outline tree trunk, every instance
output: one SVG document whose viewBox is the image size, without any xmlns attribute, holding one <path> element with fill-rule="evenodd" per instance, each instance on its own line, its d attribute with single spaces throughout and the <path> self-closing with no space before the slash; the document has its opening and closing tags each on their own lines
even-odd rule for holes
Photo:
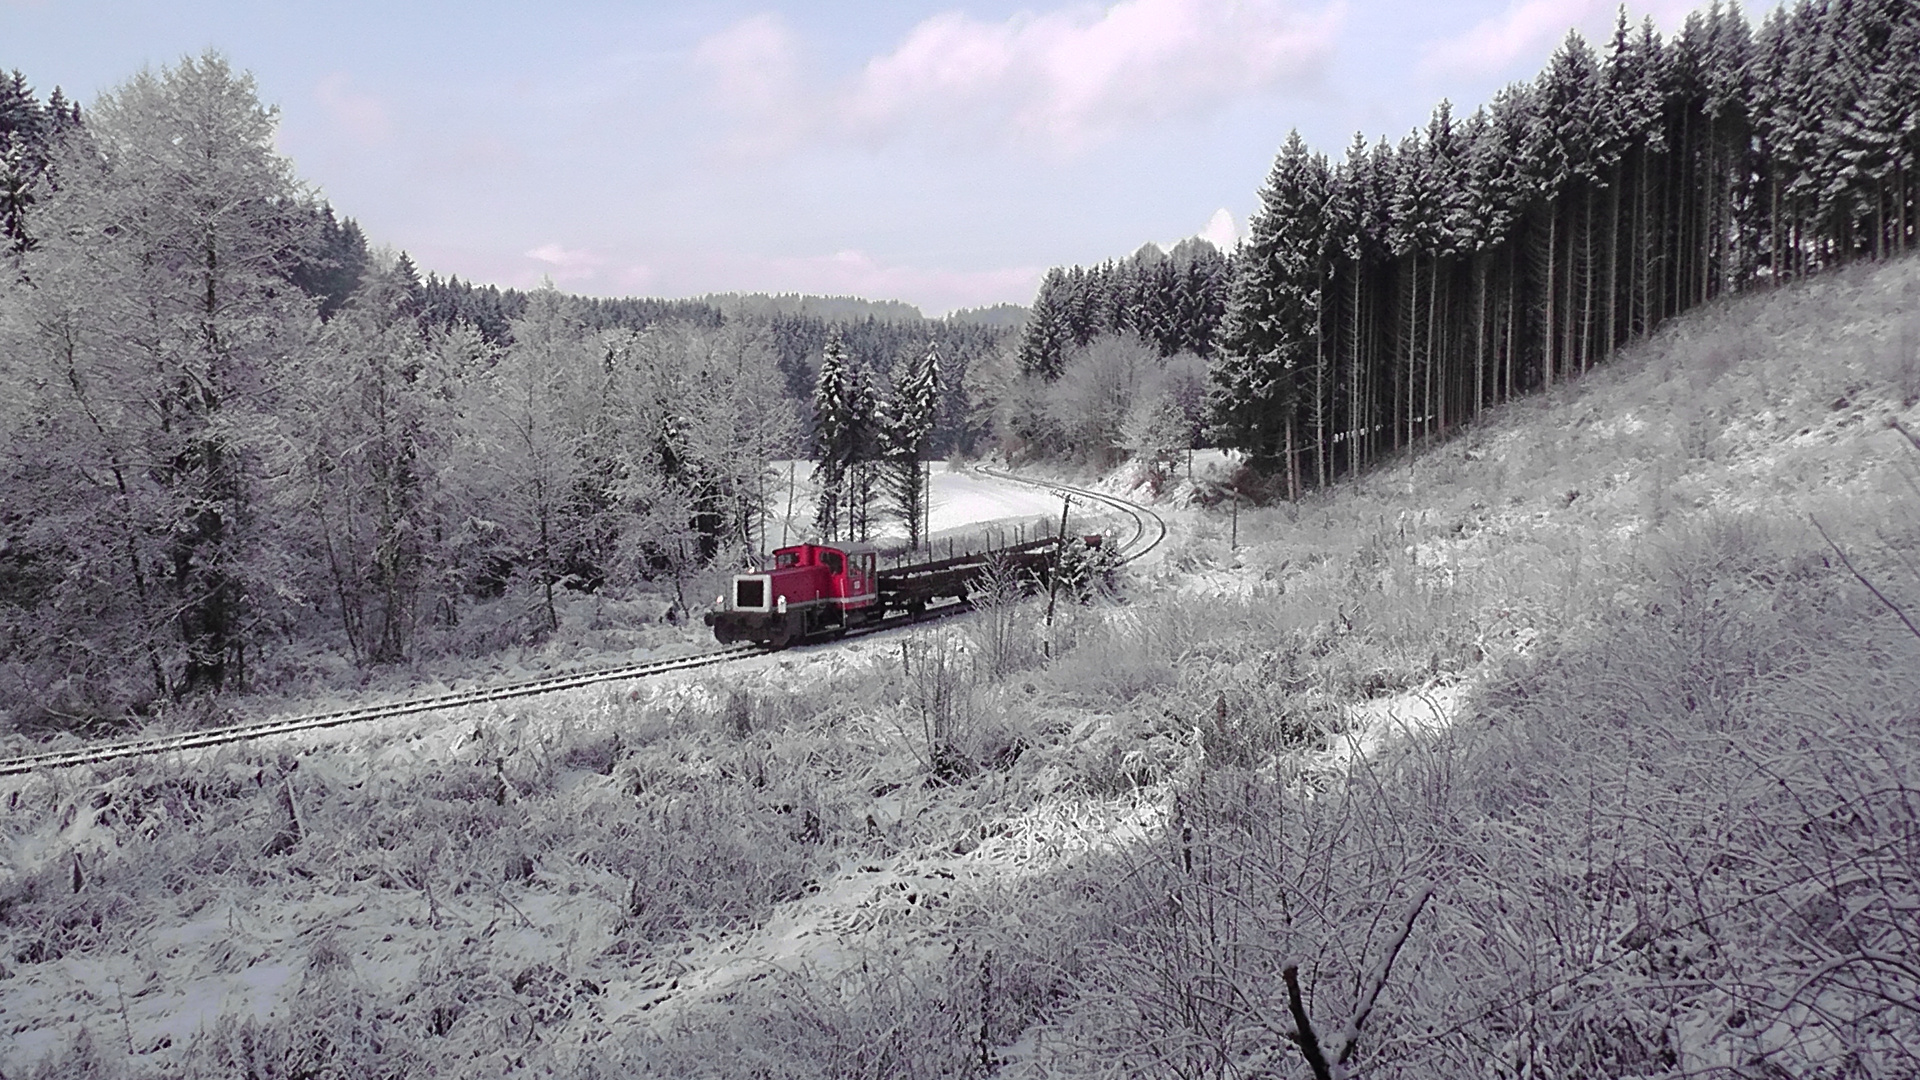
<svg viewBox="0 0 1920 1080">
<path fill-rule="evenodd" d="M 1329 443 L 1328 432 L 1328 406 L 1326 392 L 1326 358 L 1324 352 L 1324 337 L 1320 323 L 1325 311 L 1316 312 L 1314 336 L 1314 406 L 1311 418 L 1314 429 L 1317 485 L 1324 490 L 1329 484 L 1328 466 Z M 1326 293 L 1323 280 L 1321 291 L 1323 298 Z"/>
<path fill-rule="evenodd" d="M 1428 297 L 1427 340 L 1423 364 L 1424 376 L 1424 397 L 1423 436 L 1432 436 L 1436 423 L 1442 433 L 1445 429 L 1444 414 L 1444 368 L 1436 354 L 1439 350 L 1438 320 L 1440 307 L 1438 285 L 1441 258 L 1436 254 L 1430 265 Z"/>
<path fill-rule="evenodd" d="M 1557 285 L 1556 275 L 1557 209 L 1553 203 L 1548 203 L 1548 232 L 1547 265 L 1544 277 L 1545 293 L 1545 308 L 1542 331 L 1541 388 L 1546 389 L 1552 385 L 1554 374 L 1555 296 Z"/>
<path fill-rule="evenodd" d="M 1606 325 L 1604 358 L 1610 359 L 1617 349 L 1619 277 L 1618 253 L 1621 218 L 1621 187 L 1624 181 L 1624 170 L 1620 163 L 1614 165 L 1614 179 L 1610 192 L 1609 224 L 1607 234 L 1606 311 Z"/>
<path fill-rule="evenodd" d="M 1360 259 L 1355 259 L 1350 269 L 1349 350 L 1349 375 L 1347 429 L 1347 472 L 1354 475 L 1364 466 L 1366 430 L 1368 423 L 1361 348 L 1361 273 L 1362 265 Z"/>
<path fill-rule="evenodd" d="M 1475 314 L 1474 379 L 1474 392 L 1468 421 L 1476 420 L 1485 403 L 1486 379 L 1486 324 L 1487 320 L 1486 267 L 1484 254 L 1476 252 L 1473 265 L 1474 309 Z"/>
</svg>

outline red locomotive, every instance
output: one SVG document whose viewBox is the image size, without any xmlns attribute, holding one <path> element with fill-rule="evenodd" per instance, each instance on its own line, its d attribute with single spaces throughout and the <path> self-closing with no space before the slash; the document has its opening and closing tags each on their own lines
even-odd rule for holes
<svg viewBox="0 0 1920 1080">
<path fill-rule="evenodd" d="M 777 549 L 764 572 L 734 576 L 729 593 L 704 617 L 721 643 L 749 640 L 781 649 L 798 639 L 822 633 L 841 632 L 879 616 L 875 551 L 864 546 L 804 544 Z"/>
<path fill-rule="evenodd" d="M 703 617 L 721 644 L 751 641 L 778 649 L 808 637 L 836 635 L 878 621 L 891 612 L 921 613 L 928 604 L 945 597 L 963 601 L 996 561 L 1023 582 L 1039 582 L 1059 566 L 1059 545 L 1052 537 L 988 551 L 971 552 L 933 561 L 881 567 L 877 550 L 865 544 L 804 544 L 776 549 L 765 570 L 734 576 L 729 589 Z M 1089 548 L 1101 548 L 1103 538 L 1098 535 L 1074 538 Z"/>
</svg>

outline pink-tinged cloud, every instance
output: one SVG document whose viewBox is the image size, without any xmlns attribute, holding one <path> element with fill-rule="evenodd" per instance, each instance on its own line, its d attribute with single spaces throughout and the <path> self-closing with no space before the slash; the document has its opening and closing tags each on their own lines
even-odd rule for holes
<svg viewBox="0 0 1920 1080">
<path fill-rule="evenodd" d="M 323 78 L 315 90 L 315 96 L 335 126 L 363 145 L 374 146 L 387 142 L 394 131 L 384 103 L 378 97 L 353 90 L 345 73 L 335 73 Z"/>
<path fill-rule="evenodd" d="M 1343 9 L 1336 5 L 1310 14 L 1282 0 L 1125 0 L 1103 8 L 1083 6 L 1037 15 L 1022 13 L 1000 22 L 982 22 L 957 11 L 937 15 L 916 26 L 893 52 L 869 60 L 844 103 L 847 119 L 862 130 L 889 135 L 926 122 L 968 121 L 1007 127 L 1020 136 L 1069 152 L 1108 139 L 1127 129 L 1210 108 L 1277 87 L 1305 87 L 1315 81 L 1332 52 Z"/>
<path fill-rule="evenodd" d="M 1202 229 L 1197 235 L 1201 238 L 1209 241 L 1222 252 L 1229 251 L 1239 243 L 1239 232 L 1230 210 L 1223 207 L 1216 210 Z"/>
<path fill-rule="evenodd" d="M 694 55 L 696 63 L 710 73 L 718 104 L 750 125 L 748 130 L 735 132 L 735 149 L 771 151 L 787 148 L 811 123 L 813 108 L 804 100 L 798 73 L 799 48 L 796 36 L 776 14 L 752 16 L 701 42 Z"/>
<path fill-rule="evenodd" d="M 1580 30 L 1597 49 L 1609 43 L 1619 4 L 1614 0 L 1526 0 L 1454 37 L 1427 44 L 1418 71 L 1425 77 L 1501 75 L 1516 69 L 1538 69 L 1571 28 Z M 1630 18 L 1636 21 L 1650 13 L 1662 28 L 1676 28 L 1695 4 L 1693 0 L 1651 0 L 1630 8 Z"/>
<path fill-rule="evenodd" d="M 581 283 L 594 281 L 607 260 L 601 255 L 588 249 L 568 249 L 557 243 L 549 243 L 525 252 L 525 256 L 548 265 L 544 273 L 558 283 Z"/>
<path fill-rule="evenodd" d="M 797 37 L 773 16 L 755 16 L 702 43 L 695 57 L 711 72 L 718 102 L 750 126 L 735 143 L 785 149 L 811 134 L 882 142 L 930 130 L 1020 142 L 1067 154 L 1171 117 L 1219 108 L 1250 95 L 1283 88 L 1305 88 L 1317 81 L 1332 53 L 1344 10 L 1339 2 L 1310 12 L 1291 0 L 1123 0 L 1106 6 L 1082 5 L 990 23 L 955 10 L 925 19 L 889 52 L 872 57 L 851 77 L 809 81 L 802 71 Z"/>
</svg>

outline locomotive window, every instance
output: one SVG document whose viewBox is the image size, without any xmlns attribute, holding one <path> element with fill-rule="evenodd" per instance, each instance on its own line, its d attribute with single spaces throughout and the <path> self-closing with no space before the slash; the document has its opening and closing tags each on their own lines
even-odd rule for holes
<svg viewBox="0 0 1920 1080">
<path fill-rule="evenodd" d="M 832 574 L 838 575 L 844 572 L 844 563 L 840 553 L 833 551 L 825 551 L 823 555 L 823 561 Z"/>
<path fill-rule="evenodd" d="M 789 551 L 778 553 L 775 558 L 775 569 L 781 569 L 791 568 L 798 565 L 798 552 Z"/>
<path fill-rule="evenodd" d="M 766 606 L 765 583 L 760 579 L 742 578 L 736 580 L 736 607 L 758 609 Z"/>
</svg>

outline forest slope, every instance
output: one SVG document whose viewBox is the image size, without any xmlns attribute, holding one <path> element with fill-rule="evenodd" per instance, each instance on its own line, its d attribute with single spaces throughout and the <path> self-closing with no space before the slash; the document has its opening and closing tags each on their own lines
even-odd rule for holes
<svg viewBox="0 0 1920 1080">
<path fill-rule="evenodd" d="M 992 604 L 958 626 L 797 652 L 659 686 L 590 691 L 329 742 L 262 746 L 8 782 L 0 899 L 0 1066 L 10 1075 L 239 1075 L 1304 1076 L 1284 972 L 1293 963 L 1319 1039 L 1363 1076 L 1911 1075 L 1917 1067 L 1920 639 L 1890 606 L 1920 615 L 1920 453 L 1891 422 L 1920 430 L 1920 263 L 1908 258 L 1702 309 L 1583 379 L 1492 413 L 1460 437 L 1301 502 L 1239 513 L 1237 551 L 1220 508 L 1180 514 L 1175 549 L 1115 602 L 1071 605 L 1048 627 L 1032 606 Z"/>
</svg>

